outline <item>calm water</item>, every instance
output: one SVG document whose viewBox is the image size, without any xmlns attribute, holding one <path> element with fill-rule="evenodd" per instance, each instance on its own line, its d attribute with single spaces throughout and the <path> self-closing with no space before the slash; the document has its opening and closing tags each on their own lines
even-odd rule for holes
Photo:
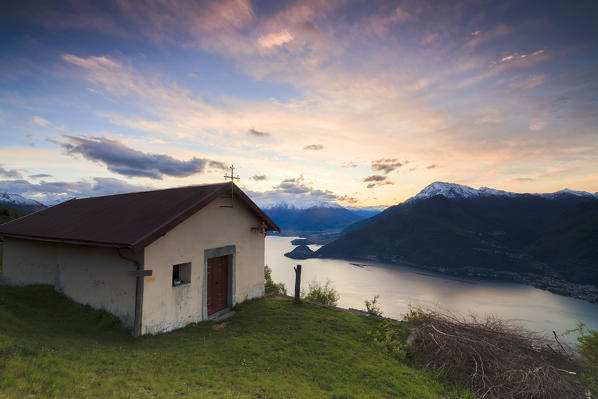
<svg viewBox="0 0 598 399">
<path fill-rule="evenodd" d="M 376 295 L 380 295 L 379 302 L 384 315 L 399 319 L 408 309 L 408 304 L 439 308 L 449 311 L 463 314 L 474 313 L 478 315 L 492 314 L 502 318 L 512 320 L 529 329 L 549 334 L 554 330 L 558 333 L 574 327 L 582 320 L 590 328 L 598 330 L 598 305 L 572 298 L 556 295 L 546 291 L 523 285 L 511 283 L 486 281 L 463 278 L 455 278 L 401 266 L 372 262 L 358 262 L 363 267 L 352 265 L 350 261 L 322 259 L 292 260 L 282 255 L 295 247 L 289 242 L 296 237 L 267 236 L 266 241 L 266 264 L 272 268 L 273 281 L 284 283 L 291 296 L 294 289 L 294 266 L 298 263 L 302 264 L 302 287 L 306 288 L 310 281 L 324 282 L 329 278 L 340 295 L 340 306 L 364 309 L 364 299 L 371 299 Z M 574 341 L 574 337 L 570 336 L 566 341 Z M 309 247 L 314 250 L 320 247 L 313 245 Z"/>
</svg>

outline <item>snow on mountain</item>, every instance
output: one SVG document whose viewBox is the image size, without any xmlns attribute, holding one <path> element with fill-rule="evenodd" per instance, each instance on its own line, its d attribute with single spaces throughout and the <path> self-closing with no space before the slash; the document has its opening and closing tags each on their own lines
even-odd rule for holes
<svg viewBox="0 0 598 399">
<path fill-rule="evenodd" d="M 34 212 L 46 208 L 46 206 L 40 202 L 35 200 L 29 199 L 24 197 L 19 194 L 11 193 L 0 193 L 0 204 L 3 204 L 21 211 L 27 213 Z"/>
<path fill-rule="evenodd" d="M 329 202 L 319 201 L 314 201 L 304 200 L 292 202 L 282 201 L 274 202 L 270 202 L 262 200 L 260 201 L 258 200 L 257 202 L 260 207 L 264 209 L 282 208 L 285 209 L 298 209 L 321 208 L 343 208 L 338 204 Z"/>
<path fill-rule="evenodd" d="M 534 194 L 545 198 L 553 199 L 561 196 L 568 195 L 572 195 L 580 197 L 591 197 L 598 198 L 598 193 L 594 194 L 584 191 L 578 191 L 565 188 L 565 189 L 552 193 L 536 194 Z"/>
<path fill-rule="evenodd" d="M 447 198 L 473 198 L 491 196 L 503 196 L 512 197 L 524 194 L 511 192 L 485 187 L 477 189 L 464 185 L 454 183 L 440 182 L 434 182 L 426 187 L 416 195 L 405 201 L 405 203 L 411 203 L 415 202 L 438 195 L 441 195 Z M 564 189 L 553 193 L 531 194 L 549 199 L 570 195 L 581 197 L 598 198 L 598 193 L 594 194 L 584 191 L 577 191 L 568 189 Z"/>
<path fill-rule="evenodd" d="M 43 204 L 35 200 L 29 199 L 24 197 L 19 194 L 9 193 L 0 193 L 0 202 L 9 205 L 9 204 L 16 205 L 40 206 L 44 207 Z"/>
<path fill-rule="evenodd" d="M 434 182 L 426 187 L 413 197 L 409 198 L 405 203 L 409 203 L 418 201 L 438 195 L 441 195 L 447 198 L 472 198 L 488 196 L 509 196 L 509 197 L 517 195 L 516 193 L 508 192 L 485 187 L 481 187 L 480 189 L 475 189 L 471 187 L 454 183 L 440 182 Z"/>
</svg>

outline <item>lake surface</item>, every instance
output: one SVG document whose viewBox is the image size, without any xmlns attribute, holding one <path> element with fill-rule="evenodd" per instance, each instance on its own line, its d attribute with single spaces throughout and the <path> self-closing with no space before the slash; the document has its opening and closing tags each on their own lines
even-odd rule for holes
<svg viewBox="0 0 598 399">
<path fill-rule="evenodd" d="M 284 257 L 284 253 L 291 251 L 295 247 L 289 243 L 294 237 L 266 236 L 266 264 L 271 268 L 274 282 L 284 282 L 289 294 L 293 295 L 295 276 L 293 268 L 296 264 L 302 264 L 302 288 L 307 289 L 309 281 L 324 282 L 329 279 L 340 295 L 339 307 L 365 309 L 364 300 L 379 295 L 380 308 L 385 316 L 400 319 L 408 310 L 409 305 L 437 308 L 445 311 L 463 314 L 474 313 L 481 316 L 490 314 L 516 322 L 528 329 L 550 335 L 554 329 L 557 334 L 574 327 L 582 320 L 591 329 L 598 330 L 598 305 L 572 298 L 561 296 L 529 286 L 514 283 L 500 282 L 453 277 L 394 264 L 360 261 L 356 262 L 328 259 L 318 259 L 296 260 Z M 570 335 L 562 340 L 571 343 L 575 341 L 575 336 Z M 313 251 L 321 246 L 309 245 Z M 357 263 L 362 266 L 356 266 L 351 263 Z"/>
</svg>

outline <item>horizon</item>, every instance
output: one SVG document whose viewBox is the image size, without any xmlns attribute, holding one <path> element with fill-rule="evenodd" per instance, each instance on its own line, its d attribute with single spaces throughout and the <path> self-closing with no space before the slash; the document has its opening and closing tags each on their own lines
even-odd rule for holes
<svg viewBox="0 0 598 399">
<path fill-rule="evenodd" d="M 262 208 L 267 209 L 282 207 L 286 207 L 292 209 L 303 209 L 323 207 L 339 207 L 351 210 L 374 210 L 381 211 L 388 208 L 405 202 L 414 198 L 428 188 L 437 184 L 446 185 L 455 185 L 472 189 L 476 191 L 484 189 L 494 190 L 494 187 L 481 186 L 477 188 L 458 183 L 436 181 L 427 185 L 420 190 L 399 203 L 380 206 L 350 206 L 352 205 L 343 206 L 335 202 L 327 202 L 323 201 L 317 202 L 294 202 L 287 198 L 276 201 L 258 193 L 257 199 L 255 195 L 250 198 Z M 547 193 L 529 192 L 514 192 L 506 191 L 505 194 L 528 195 L 545 195 L 561 193 L 568 193 L 574 195 L 582 195 L 586 194 L 594 197 L 598 199 L 598 192 L 594 193 L 584 190 L 573 190 L 566 187 L 556 191 Z M 132 193 L 130 192 L 116 193 L 85 197 L 73 197 L 64 199 L 57 202 L 45 202 L 16 193 L 0 192 L 0 195 L 15 195 L 23 197 L 25 199 L 37 201 L 46 206 L 53 206 L 68 200 Z M 180 186 L 176 187 L 168 187 L 157 190 L 163 190 L 187 187 L 185 186 Z M 222 183 L 208 183 L 211 184 L 224 184 Z"/>
<path fill-rule="evenodd" d="M 433 2 L 387 1 L 374 4 L 306 1 L 272 3 L 246 0 L 215 2 L 178 1 L 171 4 L 122 2 L 54 4 L 33 1 L 7 5 L 1 17 L 3 58 L 0 62 L 0 190 L 43 201 L 220 182 L 232 163 L 242 177 L 239 186 L 252 197 L 289 202 L 326 202 L 354 208 L 385 208 L 405 201 L 432 182 L 445 181 L 479 188 L 484 186 L 516 193 L 550 193 L 565 189 L 598 193 L 598 30 L 593 23 L 598 13 L 597 3 L 541 2 L 488 2 L 483 6 L 463 1 L 439 5 Z"/>
</svg>

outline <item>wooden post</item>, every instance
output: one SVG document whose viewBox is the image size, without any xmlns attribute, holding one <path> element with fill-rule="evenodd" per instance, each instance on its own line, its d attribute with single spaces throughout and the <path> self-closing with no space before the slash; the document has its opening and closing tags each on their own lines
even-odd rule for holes
<svg viewBox="0 0 598 399">
<path fill-rule="evenodd" d="M 301 274 L 301 270 L 302 266 L 298 264 L 294 269 L 296 273 L 295 290 L 295 303 L 300 303 L 300 294 Z"/>
</svg>

